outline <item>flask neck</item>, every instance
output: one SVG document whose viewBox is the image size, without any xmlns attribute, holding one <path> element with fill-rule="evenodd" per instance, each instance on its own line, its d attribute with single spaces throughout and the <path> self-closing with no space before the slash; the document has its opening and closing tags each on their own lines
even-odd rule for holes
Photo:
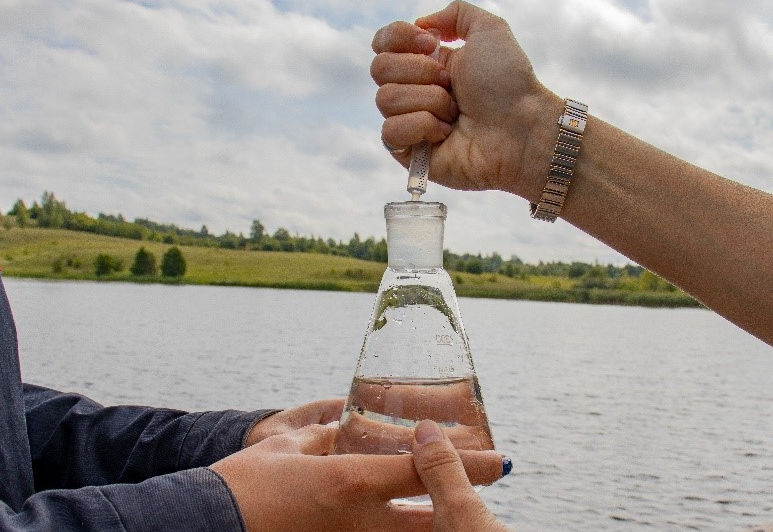
<svg viewBox="0 0 773 532">
<path fill-rule="evenodd" d="M 386 205 L 385 212 L 387 231 L 388 265 L 391 269 L 414 270 L 426 270 L 443 268 L 443 244 L 444 222 L 446 214 L 446 207 L 441 203 L 413 202 L 391 203 Z"/>
</svg>

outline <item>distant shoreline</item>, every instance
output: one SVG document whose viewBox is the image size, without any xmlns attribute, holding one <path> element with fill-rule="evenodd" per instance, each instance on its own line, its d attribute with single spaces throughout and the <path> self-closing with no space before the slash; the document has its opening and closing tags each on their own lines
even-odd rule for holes
<svg viewBox="0 0 773 532">
<path fill-rule="evenodd" d="M 376 293 L 386 264 L 348 257 L 311 253 L 225 249 L 190 246 L 179 246 L 187 263 L 187 271 L 181 279 L 131 275 L 129 269 L 139 248 L 143 247 L 159 259 L 172 245 L 162 243 L 120 238 L 59 229 L 15 228 L 0 230 L 0 266 L 5 277 L 37 279 L 107 282 L 155 283 L 360 292 Z M 702 307 L 699 303 L 686 294 L 664 283 L 654 284 L 661 289 L 608 288 L 594 285 L 593 279 L 530 275 L 510 277 L 499 273 L 476 273 L 449 271 L 458 297 L 466 297 L 670 308 Z M 120 266 L 120 270 L 106 275 L 96 276 L 94 266 L 95 258 L 101 254 L 109 254 Z"/>
</svg>

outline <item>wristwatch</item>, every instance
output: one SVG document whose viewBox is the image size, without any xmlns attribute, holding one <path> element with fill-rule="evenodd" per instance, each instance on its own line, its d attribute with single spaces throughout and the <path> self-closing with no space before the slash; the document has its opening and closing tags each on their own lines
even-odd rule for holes
<svg viewBox="0 0 773 532">
<path fill-rule="evenodd" d="M 588 105 L 571 99 L 566 99 L 564 103 L 564 113 L 558 118 L 559 132 L 545 186 L 538 203 L 530 203 L 531 218 L 554 223 L 561 211 L 572 179 L 574 166 L 576 161 L 587 122 Z"/>
</svg>

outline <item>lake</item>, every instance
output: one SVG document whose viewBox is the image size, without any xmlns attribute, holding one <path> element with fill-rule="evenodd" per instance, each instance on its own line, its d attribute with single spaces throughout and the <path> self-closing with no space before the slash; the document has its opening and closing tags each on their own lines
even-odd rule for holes
<svg viewBox="0 0 773 532">
<path fill-rule="evenodd" d="M 496 514 L 519 531 L 677 531 L 732 532 L 773 521 L 773 349 L 705 309 L 659 309 L 461 298 L 460 304 L 496 445 L 514 460 L 513 475 L 480 492 Z M 241 288 L 4 280 L 17 323 L 23 376 L 27 381 L 85 394 L 105 404 L 137 403 L 194 410 L 234 408 L 288 407 L 321 398 L 346 395 L 373 304 L 374 294 Z"/>
</svg>

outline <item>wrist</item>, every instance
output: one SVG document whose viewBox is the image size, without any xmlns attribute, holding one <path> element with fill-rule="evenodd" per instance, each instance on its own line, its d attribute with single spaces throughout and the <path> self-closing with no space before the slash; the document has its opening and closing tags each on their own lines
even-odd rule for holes
<svg viewBox="0 0 773 532">
<path fill-rule="evenodd" d="M 246 448 L 259 442 L 271 435 L 270 428 L 271 423 L 265 421 L 266 419 L 282 411 L 280 410 L 273 409 L 260 411 L 253 422 L 245 432 L 242 442 L 242 448 Z"/>
<path fill-rule="evenodd" d="M 523 126 L 525 138 L 520 163 L 510 183 L 511 187 L 508 191 L 520 196 L 530 202 L 535 203 L 540 199 L 545 183 L 545 177 L 551 165 L 558 129 L 556 121 L 563 111 L 564 103 L 562 98 L 542 86 L 541 90 L 531 97 L 526 109 L 530 117 Z"/>
</svg>

